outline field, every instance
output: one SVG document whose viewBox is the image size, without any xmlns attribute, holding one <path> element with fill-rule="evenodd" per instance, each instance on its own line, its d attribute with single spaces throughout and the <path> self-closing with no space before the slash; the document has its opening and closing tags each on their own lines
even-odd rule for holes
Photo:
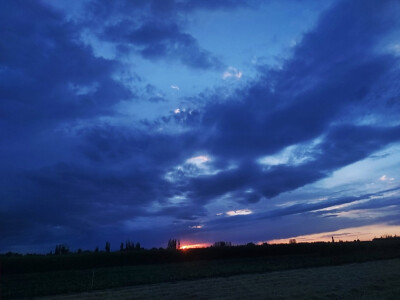
<svg viewBox="0 0 400 300">
<path fill-rule="evenodd" d="M 359 293 L 374 288 L 367 283 L 374 281 L 378 284 L 377 289 L 383 288 L 385 292 L 398 293 L 398 290 L 389 289 L 393 279 L 400 278 L 392 268 L 396 267 L 400 272 L 400 240 L 380 242 L 329 243 L 309 244 L 250 246 L 198 249 L 184 251 L 172 250 L 143 250 L 131 252 L 95 253 L 73 253 L 65 255 L 0 255 L 1 271 L 0 276 L 1 299 L 6 299 L 80 293 L 85 292 L 95 296 L 97 290 L 101 290 L 100 294 L 104 296 L 105 290 L 113 289 L 111 293 L 122 293 L 126 289 L 116 290 L 114 288 L 130 287 L 134 293 L 146 293 L 150 286 L 151 291 L 160 289 L 160 293 L 170 293 L 169 289 L 183 285 L 195 293 L 193 297 L 201 297 L 202 288 L 198 289 L 203 283 L 212 286 L 213 282 L 220 282 L 217 286 L 227 283 L 227 290 L 235 290 L 236 286 L 247 293 L 258 291 L 262 293 L 277 291 L 277 295 L 288 292 L 293 289 L 293 293 L 298 293 L 297 288 L 303 288 L 308 284 L 310 293 L 314 294 L 313 288 L 317 289 L 316 293 L 323 293 L 318 288 L 329 291 L 346 286 L 346 281 L 356 285 L 367 285 L 352 291 Z M 232 288 L 228 286 L 238 274 L 244 283 L 246 278 L 251 278 L 245 286 L 236 282 Z M 334 287 L 340 280 L 340 272 L 343 272 L 343 284 Z M 259 282 L 260 287 L 250 287 L 250 282 Z M 302 282 L 305 273 L 310 281 Z M 288 286 L 286 287 L 278 282 L 287 282 Z M 275 285 L 281 286 L 282 291 L 276 289 Z M 326 285 L 330 280 L 332 287 Z M 266 288 L 262 288 L 264 280 Z M 329 280 L 330 276 L 337 276 Z"/>
<path fill-rule="evenodd" d="M 164 299 L 243 299 L 247 298 L 256 299 L 280 299 L 284 298 L 309 299 L 315 298 L 338 299 L 400 299 L 400 259 L 376 261 L 371 262 L 345 265 L 302 269 L 264 273 L 202 279 L 197 280 L 137 286 L 61 296 L 46 298 L 49 299 Z"/>
</svg>

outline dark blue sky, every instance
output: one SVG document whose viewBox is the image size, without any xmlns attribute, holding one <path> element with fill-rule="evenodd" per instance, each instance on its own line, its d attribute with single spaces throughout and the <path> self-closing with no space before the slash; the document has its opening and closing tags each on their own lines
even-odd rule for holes
<svg viewBox="0 0 400 300">
<path fill-rule="evenodd" d="M 238 243 L 267 241 L 295 237 L 306 240 L 325 239 L 333 232 L 345 239 L 367 239 L 380 234 L 400 232 L 400 1 L 321 1 L 151 0 L 85 1 L 17 0 L 0 1 L 0 251 L 47 252 L 59 243 L 67 243 L 72 249 L 101 247 L 108 239 L 114 249 L 124 240 L 140 241 L 145 247 L 165 246 L 169 238 L 178 238 L 185 244 L 198 244 L 226 240 Z"/>
</svg>

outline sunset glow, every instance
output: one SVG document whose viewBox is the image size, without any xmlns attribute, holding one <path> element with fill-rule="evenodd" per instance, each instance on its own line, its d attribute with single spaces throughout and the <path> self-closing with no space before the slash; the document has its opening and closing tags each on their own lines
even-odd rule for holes
<svg viewBox="0 0 400 300">
<path fill-rule="evenodd" d="M 211 244 L 207 243 L 200 243 L 196 244 L 193 244 L 181 245 L 180 249 L 183 250 L 198 248 L 205 248 L 211 246 Z"/>
</svg>

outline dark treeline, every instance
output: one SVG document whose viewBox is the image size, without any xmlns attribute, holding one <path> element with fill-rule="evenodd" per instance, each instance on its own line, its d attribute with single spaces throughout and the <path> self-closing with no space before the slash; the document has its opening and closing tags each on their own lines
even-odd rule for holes
<svg viewBox="0 0 400 300">
<path fill-rule="evenodd" d="M 77 270 L 107 267 L 113 267 L 146 264 L 172 263 L 202 260 L 211 260 L 256 257 L 286 257 L 290 260 L 296 259 L 300 260 L 305 257 L 325 257 L 329 257 L 329 264 L 336 264 L 400 257 L 400 237 L 391 239 L 382 239 L 366 242 L 343 242 L 327 243 L 323 242 L 311 243 L 273 244 L 256 245 L 252 243 L 241 246 L 224 246 L 183 250 L 177 250 L 178 240 L 170 240 L 169 249 L 155 248 L 149 250 L 141 248 L 140 244 L 126 243 L 125 247 L 121 246 L 120 251 L 109 252 L 110 243 L 106 244 L 105 251 L 84 251 L 59 255 L 1 255 L 1 274 L 8 274 L 40 272 L 63 270 Z"/>
</svg>

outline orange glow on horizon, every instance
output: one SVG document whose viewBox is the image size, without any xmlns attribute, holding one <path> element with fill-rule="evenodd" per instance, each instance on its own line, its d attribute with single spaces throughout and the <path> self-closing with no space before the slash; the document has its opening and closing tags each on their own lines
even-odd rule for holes
<svg viewBox="0 0 400 300">
<path fill-rule="evenodd" d="M 180 249 L 183 250 L 198 248 L 205 248 L 210 246 L 212 244 L 204 243 L 200 243 L 196 244 L 191 244 L 181 245 Z"/>
<path fill-rule="evenodd" d="M 295 239 L 297 243 L 329 242 L 334 238 L 335 242 L 344 241 L 353 241 L 358 239 L 361 241 L 371 241 L 375 238 L 379 238 L 386 235 L 400 236 L 400 225 L 393 225 L 382 223 L 378 224 L 346 228 L 334 231 L 323 232 L 312 234 L 291 237 L 283 239 L 279 239 L 263 241 L 258 242 L 257 245 L 262 245 L 265 241 L 269 244 L 285 244 L 289 243 L 289 239 Z M 180 250 L 211 247 L 212 243 L 199 243 L 187 241 L 181 243 Z"/>
</svg>

